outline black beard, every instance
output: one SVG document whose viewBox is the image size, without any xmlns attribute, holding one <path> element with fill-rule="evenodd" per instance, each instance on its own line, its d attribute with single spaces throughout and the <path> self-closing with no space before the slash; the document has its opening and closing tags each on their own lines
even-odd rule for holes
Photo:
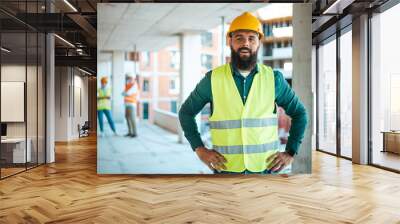
<svg viewBox="0 0 400 224">
<path fill-rule="evenodd" d="M 251 52 L 252 51 L 248 48 L 239 48 L 237 52 L 234 51 L 232 47 L 231 48 L 231 61 L 233 65 L 237 68 L 241 70 L 250 70 L 254 67 L 257 62 L 257 56 L 258 48 L 255 52 Z M 248 50 L 250 53 L 250 55 L 249 57 L 241 58 L 239 52 L 244 49 Z"/>
</svg>

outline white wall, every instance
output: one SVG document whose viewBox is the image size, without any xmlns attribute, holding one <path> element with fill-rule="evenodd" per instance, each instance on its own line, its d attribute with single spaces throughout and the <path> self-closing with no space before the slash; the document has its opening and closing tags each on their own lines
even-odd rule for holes
<svg viewBox="0 0 400 224">
<path fill-rule="evenodd" d="M 75 105 L 73 109 L 76 113 L 72 113 L 72 131 L 71 133 L 74 138 L 78 137 L 79 133 L 77 128 L 78 124 L 83 125 L 85 121 L 88 121 L 88 79 L 89 78 L 78 75 L 75 74 L 74 79 L 75 92 L 74 93 L 75 95 L 73 96 Z M 71 106 L 73 105 L 71 102 Z"/>
<path fill-rule="evenodd" d="M 88 120 L 88 78 L 84 76 L 79 70 L 69 67 L 56 67 L 55 100 L 55 127 L 56 125 L 55 141 L 68 141 L 79 138 L 78 131 L 78 124 L 83 125 L 84 122 Z"/>
</svg>

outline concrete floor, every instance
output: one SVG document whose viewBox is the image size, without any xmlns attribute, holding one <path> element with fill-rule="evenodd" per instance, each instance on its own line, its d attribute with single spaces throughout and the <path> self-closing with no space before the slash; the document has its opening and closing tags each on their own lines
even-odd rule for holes
<svg viewBox="0 0 400 224">
<path fill-rule="evenodd" d="M 181 144 L 177 143 L 178 136 L 145 121 L 140 121 L 138 124 L 138 137 L 134 138 L 126 137 L 122 136 L 128 132 L 125 124 L 116 124 L 117 130 L 119 136 L 113 136 L 108 128 L 108 124 L 105 124 L 106 128 L 105 130 L 106 136 L 102 137 L 98 136 L 97 143 L 97 172 L 100 174 L 212 174 L 211 170 L 199 160 L 197 156 L 192 150 L 189 144 Z"/>
</svg>

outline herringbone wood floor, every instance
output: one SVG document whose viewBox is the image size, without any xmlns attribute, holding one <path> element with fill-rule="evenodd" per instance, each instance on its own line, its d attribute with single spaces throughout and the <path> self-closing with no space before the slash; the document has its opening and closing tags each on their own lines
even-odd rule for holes
<svg viewBox="0 0 400 224">
<path fill-rule="evenodd" d="M 313 175 L 297 175 L 286 178 L 278 176 L 117 176 L 97 176 L 96 171 L 96 140 L 94 136 L 80 141 L 57 145 L 56 163 L 40 167 L 7 179 L 0 181 L 0 223 L 175 223 L 326 223 L 400 223 L 400 175 L 371 167 L 354 165 L 347 161 L 317 152 L 313 153 Z"/>
</svg>

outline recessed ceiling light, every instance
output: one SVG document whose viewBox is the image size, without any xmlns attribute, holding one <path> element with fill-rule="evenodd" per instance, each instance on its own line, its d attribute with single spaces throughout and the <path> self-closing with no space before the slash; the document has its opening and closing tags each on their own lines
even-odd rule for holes
<svg viewBox="0 0 400 224">
<path fill-rule="evenodd" d="M 7 53 L 10 53 L 12 51 L 4 47 L 1 47 L 1 51 L 3 51 Z"/>
<path fill-rule="evenodd" d="M 93 75 L 91 73 L 78 67 L 78 71 L 79 70 L 84 73 L 88 75 Z"/>
<path fill-rule="evenodd" d="M 56 34 L 53 35 L 68 45 L 74 48 L 75 48 L 75 45 L 74 45 L 65 39 L 60 36 Z"/>
<path fill-rule="evenodd" d="M 64 0 L 64 1 L 73 11 L 78 12 L 78 10 L 69 2 L 67 1 L 69 0 Z"/>
</svg>

